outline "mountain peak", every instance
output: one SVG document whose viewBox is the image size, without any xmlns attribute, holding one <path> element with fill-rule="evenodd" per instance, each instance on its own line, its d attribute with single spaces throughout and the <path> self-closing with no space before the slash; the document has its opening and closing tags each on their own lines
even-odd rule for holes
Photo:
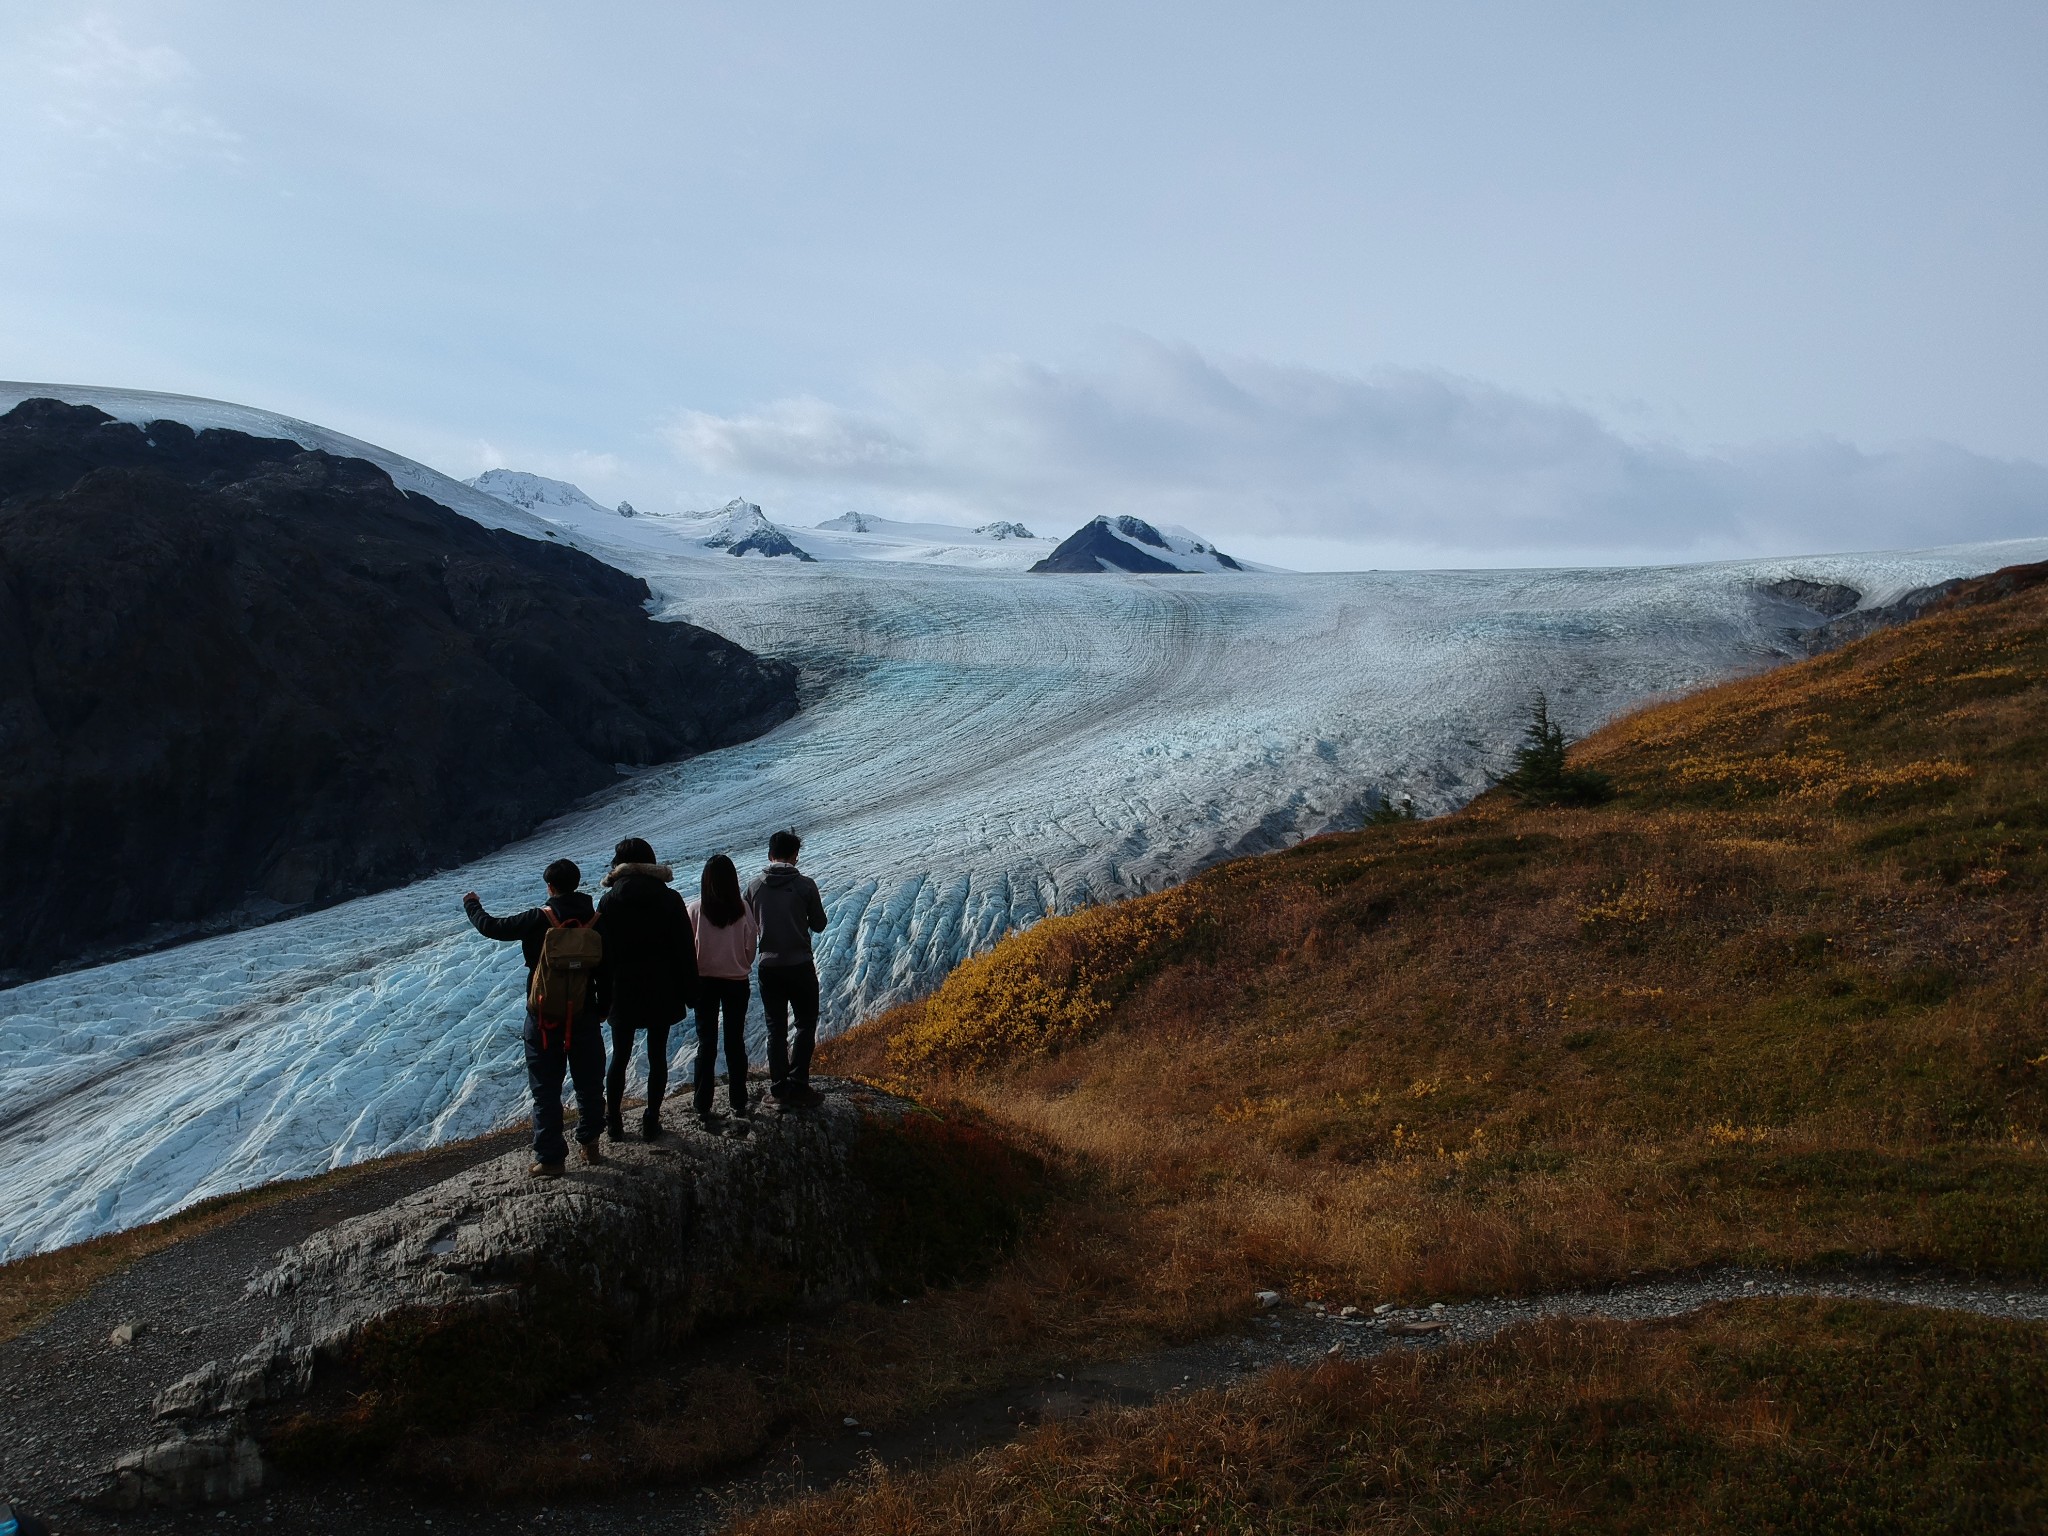
<svg viewBox="0 0 2048 1536">
<path fill-rule="evenodd" d="M 1126 515 L 1097 517 L 1064 541 L 1049 555 L 1029 568 L 1036 573 L 1092 573 L 1116 571 L 1146 574 L 1169 574 L 1244 570 L 1241 564 L 1186 529 L 1172 528 L 1164 531 L 1141 519 Z"/>
</svg>

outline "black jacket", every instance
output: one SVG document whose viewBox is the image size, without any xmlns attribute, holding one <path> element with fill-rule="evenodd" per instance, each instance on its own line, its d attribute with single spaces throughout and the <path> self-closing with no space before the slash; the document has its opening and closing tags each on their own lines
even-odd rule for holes
<svg viewBox="0 0 2048 1536">
<path fill-rule="evenodd" d="M 682 896 L 670 886 L 671 870 L 665 865 L 619 865 L 605 878 L 608 891 L 599 906 L 598 929 L 605 943 L 600 979 L 612 1024 L 639 1028 L 670 1026 L 683 1019 L 696 1000 L 697 978 L 694 934 Z"/>
<path fill-rule="evenodd" d="M 759 962 L 762 967 L 809 966 L 813 961 L 810 933 L 823 932 L 828 924 L 817 886 L 792 865 L 773 863 L 746 888 L 745 899 L 760 920 Z"/>
<path fill-rule="evenodd" d="M 542 908 L 535 907 L 504 917 L 493 917 L 484 909 L 480 900 L 469 898 L 465 900 L 465 911 L 478 932 L 489 939 L 520 942 L 526 967 L 530 973 L 537 963 L 543 939 L 551 926 Z M 545 904 L 562 921 L 589 922 L 596 910 L 591 897 L 580 890 L 563 895 L 552 895 Z M 594 1017 L 605 1018 L 606 1000 L 603 975 L 600 971 L 588 1003 Z"/>
</svg>

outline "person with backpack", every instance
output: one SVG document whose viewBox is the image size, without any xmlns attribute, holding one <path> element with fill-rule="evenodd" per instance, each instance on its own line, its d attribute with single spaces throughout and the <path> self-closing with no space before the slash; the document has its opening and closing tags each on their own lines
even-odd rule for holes
<svg viewBox="0 0 2048 1536">
<path fill-rule="evenodd" d="M 697 1039 L 693 1106 L 701 1124 L 711 1129 L 719 1118 L 713 1110 L 721 1015 L 730 1113 L 744 1121 L 750 1117 L 745 1020 L 751 989 L 749 979 L 754 963 L 760 930 L 757 915 L 744 899 L 733 861 L 722 853 L 708 860 L 701 874 L 699 897 L 686 904 L 696 937 L 696 955 L 699 979 L 696 1012 Z"/>
<path fill-rule="evenodd" d="M 809 1067 L 814 1048 L 820 1000 L 819 984 L 811 946 L 811 933 L 824 931 L 828 924 L 817 885 L 796 868 L 802 840 L 794 830 L 782 830 L 770 836 L 768 868 L 749 885 L 745 899 L 759 921 L 759 984 L 766 1021 L 770 1094 L 783 1108 L 817 1104 L 819 1097 L 809 1086 Z M 790 1013 L 796 1015 L 794 1044 L 787 1035 Z"/>
<path fill-rule="evenodd" d="M 671 867 L 658 863 L 648 841 L 632 836 L 617 844 L 598 918 L 605 945 L 603 989 L 609 1013 L 613 1049 L 607 1084 L 606 1126 L 615 1142 L 625 1137 L 621 1105 L 636 1032 L 647 1035 L 648 1093 L 640 1124 L 643 1137 L 652 1141 L 662 1134 L 660 1111 L 667 1084 L 670 1028 L 686 1016 L 697 997 L 696 941 L 684 900 L 671 886 Z"/>
<path fill-rule="evenodd" d="M 580 890 L 581 872 L 574 862 L 565 858 L 550 863 L 542 874 L 549 896 L 544 904 L 504 918 L 489 915 L 475 891 L 464 894 L 464 908 L 472 924 L 487 939 L 520 943 L 529 975 L 524 1051 L 532 1103 L 534 1161 L 528 1170 L 533 1177 L 552 1178 L 563 1175 L 567 1156 L 562 1098 L 565 1073 L 572 1081 L 579 1117 L 575 1133 L 582 1162 L 594 1165 L 606 1161 L 597 1143 L 604 1125 L 604 1000 L 601 988 L 602 937 L 592 928 L 597 914 L 590 896 Z"/>
</svg>

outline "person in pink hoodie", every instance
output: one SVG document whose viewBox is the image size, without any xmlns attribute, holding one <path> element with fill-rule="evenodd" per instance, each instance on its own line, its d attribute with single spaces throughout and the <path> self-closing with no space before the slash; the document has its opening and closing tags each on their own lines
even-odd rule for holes
<svg viewBox="0 0 2048 1536">
<path fill-rule="evenodd" d="M 749 978 L 755 961 L 760 931 L 759 918 L 743 897 L 734 863 L 723 853 L 708 859 L 701 876 L 699 897 L 686 904 L 695 934 L 699 982 L 696 1009 L 697 1041 L 693 1105 L 701 1123 L 710 1128 L 723 1118 L 714 1112 L 713 1099 L 721 1021 L 728 1080 L 727 1099 L 732 1113 L 744 1120 L 750 1116 L 745 1021 L 750 995 Z"/>
</svg>

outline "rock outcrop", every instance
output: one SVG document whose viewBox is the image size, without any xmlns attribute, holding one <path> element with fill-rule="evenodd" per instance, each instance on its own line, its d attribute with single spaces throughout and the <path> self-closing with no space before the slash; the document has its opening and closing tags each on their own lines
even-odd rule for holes
<svg viewBox="0 0 2048 1536">
<path fill-rule="evenodd" d="M 0 418 L 0 852 L 23 899 L 0 937 L 0 979 L 36 975 L 117 949 L 227 928 L 383 888 L 488 852 L 617 779 L 618 766 L 654 764 L 745 739 L 795 712 L 794 671 L 691 625 L 653 621 L 645 583 L 574 550 L 489 528 L 396 486 L 374 465 L 236 432 L 121 423 L 92 408 L 31 399 Z"/>
<path fill-rule="evenodd" d="M 1015 1231 L 1024 1162 L 999 1144 L 967 1134 L 906 1101 L 852 1085 L 822 1081 L 823 1103 L 805 1112 L 762 1115 L 746 1138 L 680 1128 L 658 1142 L 613 1144 L 608 1161 L 553 1181 L 529 1178 L 525 1152 L 500 1157 L 373 1213 L 342 1222 L 285 1251 L 248 1282 L 249 1293 L 285 1301 L 284 1319 L 239 1359 L 211 1361 L 160 1391 L 153 1406 L 165 1434 L 109 1467 L 99 1501 L 116 1508 L 230 1500 L 263 1484 L 263 1441 L 282 1421 L 303 1425 L 324 1387 L 368 1388 L 397 1409 L 421 1383 L 406 1378 L 414 1360 L 430 1357 L 488 1377 L 494 1361 L 519 1360 L 521 1390 L 548 1390 L 545 1362 L 671 1347 L 705 1323 L 898 1289 L 949 1276 L 954 1263 Z"/>
</svg>

